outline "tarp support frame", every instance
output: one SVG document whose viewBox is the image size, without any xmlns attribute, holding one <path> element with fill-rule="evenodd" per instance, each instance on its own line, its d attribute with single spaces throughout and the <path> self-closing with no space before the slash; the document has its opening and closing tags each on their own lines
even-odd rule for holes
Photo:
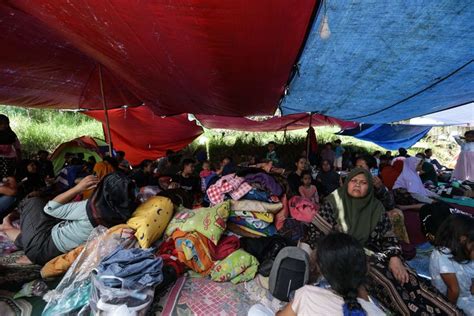
<svg viewBox="0 0 474 316">
<path fill-rule="evenodd" d="M 105 114 L 105 118 L 106 128 L 105 127 L 106 135 L 107 140 L 108 138 L 109 150 L 109 154 L 111 158 L 113 155 L 113 149 L 112 138 L 110 130 L 110 125 L 107 106 L 106 101 L 103 84 L 102 69 L 102 68 L 101 64 L 98 65 L 99 75 L 99 79 L 101 95 L 104 113 Z"/>
</svg>

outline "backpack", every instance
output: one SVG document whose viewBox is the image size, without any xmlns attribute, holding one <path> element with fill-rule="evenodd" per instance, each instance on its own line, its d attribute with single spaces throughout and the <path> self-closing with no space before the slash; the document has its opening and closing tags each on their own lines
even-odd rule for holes
<svg viewBox="0 0 474 316">
<path fill-rule="evenodd" d="M 285 247 L 280 251 L 276 257 L 271 270 L 269 280 L 269 288 L 272 295 L 279 300 L 288 302 L 291 293 L 296 290 L 304 286 L 309 281 L 309 256 L 305 251 L 297 247 Z"/>
<path fill-rule="evenodd" d="M 106 176 L 100 181 L 86 205 L 86 209 L 89 220 L 94 227 L 101 225 L 109 228 L 119 224 L 126 223 L 138 205 L 136 202 L 137 192 L 135 183 L 128 176 L 121 172 L 113 172 Z"/>
</svg>

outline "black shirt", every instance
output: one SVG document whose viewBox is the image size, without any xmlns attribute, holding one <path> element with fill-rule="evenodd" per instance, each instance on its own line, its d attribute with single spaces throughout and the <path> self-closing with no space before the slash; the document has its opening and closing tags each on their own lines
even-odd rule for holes
<svg viewBox="0 0 474 316">
<path fill-rule="evenodd" d="M 180 174 L 177 175 L 173 177 L 173 181 L 179 183 L 181 188 L 187 192 L 192 194 L 199 193 L 201 189 L 200 188 L 200 183 L 199 178 L 191 176 L 187 177 L 184 177 Z"/>
<path fill-rule="evenodd" d="M 302 177 L 295 172 L 293 172 L 288 175 L 287 179 L 290 189 L 293 194 L 298 195 L 299 193 L 299 188 L 302 184 Z"/>
<path fill-rule="evenodd" d="M 38 169 L 39 174 L 43 179 L 47 177 L 48 175 L 50 178 L 54 178 L 55 177 L 54 172 L 54 168 L 52 162 L 48 160 L 38 160 L 39 167 L 39 171 Z"/>
</svg>

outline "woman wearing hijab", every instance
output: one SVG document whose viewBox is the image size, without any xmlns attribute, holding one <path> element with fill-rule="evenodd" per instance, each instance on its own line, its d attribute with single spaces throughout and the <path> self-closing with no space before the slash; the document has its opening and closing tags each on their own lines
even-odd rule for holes
<svg viewBox="0 0 474 316">
<path fill-rule="evenodd" d="M 337 172 L 333 170 L 331 162 L 326 159 L 321 162 L 321 170 L 318 174 L 316 178 L 317 189 L 321 196 L 327 196 L 342 185 L 342 181 L 340 176 Z"/>
<path fill-rule="evenodd" d="M 395 182 L 393 189 L 396 203 L 400 205 L 417 205 L 425 203 L 430 204 L 435 202 L 431 199 L 439 196 L 425 188 L 418 173 L 422 167 L 422 160 L 415 157 L 409 157 L 404 160 L 404 164 L 402 172 Z"/>
<path fill-rule="evenodd" d="M 10 122 L 8 117 L 0 113 L 0 176 L 0 180 L 6 177 L 13 176 L 15 172 L 16 166 L 17 161 L 21 160 L 21 146 L 17 136 L 10 126 Z"/>
<path fill-rule="evenodd" d="M 354 237 L 364 246 L 370 263 L 368 287 L 369 293 L 375 297 L 386 307 L 397 313 L 405 315 L 412 314 L 459 314 L 458 310 L 443 297 L 438 294 L 427 281 L 419 280 L 416 275 L 406 268 L 401 258 L 401 249 L 396 238 L 393 233 L 389 218 L 381 202 L 375 198 L 372 177 L 369 171 L 361 168 L 355 168 L 347 177 L 343 186 L 328 196 L 310 225 L 308 232 L 303 240 L 315 249 L 320 238 L 332 231 L 341 231 Z"/>
<path fill-rule="evenodd" d="M 387 166 L 381 170 L 381 177 L 382 181 L 386 187 L 390 190 L 392 190 L 393 186 L 394 186 L 395 182 L 401 173 L 403 169 L 403 160 L 400 159 L 394 160 L 391 166 Z"/>
</svg>

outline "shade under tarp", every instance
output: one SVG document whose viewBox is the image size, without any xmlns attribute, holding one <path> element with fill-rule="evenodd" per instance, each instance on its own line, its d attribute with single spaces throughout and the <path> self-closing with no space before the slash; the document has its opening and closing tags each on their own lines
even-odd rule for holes
<svg viewBox="0 0 474 316">
<path fill-rule="evenodd" d="M 235 0 L 231 1 L 213 0 L 167 0 L 145 1 L 115 0 L 104 1 L 88 0 L 69 1 L 57 0 L 11 0 L 0 4 L 0 104 L 5 104 L 29 107 L 75 108 L 97 109 L 101 107 L 101 97 L 97 74 L 97 65 L 101 64 L 106 71 L 105 84 L 108 107 L 146 103 L 158 115 L 189 113 L 237 116 L 274 114 L 304 40 L 317 0 L 288 1 L 284 0 Z"/>
<path fill-rule="evenodd" d="M 474 4 L 465 0 L 362 1 L 332 0 L 327 2 L 327 14 L 331 36 L 326 40 L 321 40 L 318 30 L 325 12 L 323 6 L 312 29 L 299 63 L 299 70 L 290 85 L 288 95 L 283 99 L 282 108 L 283 114 L 315 112 L 346 120 L 368 123 L 385 123 L 398 121 L 442 110 L 474 101 Z"/>
<path fill-rule="evenodd" d="M 401 124 L 362 124 L 355 128 L 344 130 L 336 134 L 346 136 L 352 136 L 358 139 L 372 142 L 384 148 L 391 150 L 396 150 L 402 147 L 409 148 L 415 144 L 429 132 L 431 128 L 430 126 L 420 126 Z"/>
<path fill-rule="evenodd" d="M 189 121 L 186 114 L 169 117 L 161 117 L 154 114 L 148 106 L 140 106 L 138 107 L 123 109 L 114 109 L 108 111 L 112 141 L 115 149 L 125 151 L 127 160 L 136 165 L 145 159 L 154 159 L 164 156 L 167 150 L 179 151 L 189 144 L 195 139 L 202 134 L 203 130 L 193 122 Z M 98 120 L 105 124 L 105 111 L 88 111 L 83 113 Z"/>
<path fill-rule="evenodd" d="M 312 117 L 306 113 L 302 113 L 278 117 L 274 117 L 263 120 L 257 120 L 241 117 L 231 117 L 207 115 L 196 115 L 196 117 L 203 126 L 210 129 L 225 129 L 252 132 L 272 132 L 308 128 L 311 120 L 311 124 L 313 127 L 318 126 L 324 126 L 328 125 L 341 127 L 343 129 L 354 127 L 358 125 L 357 123 L 344 121 L 326 116 L 323 115 L 313 114 Z"/>
</svg>

